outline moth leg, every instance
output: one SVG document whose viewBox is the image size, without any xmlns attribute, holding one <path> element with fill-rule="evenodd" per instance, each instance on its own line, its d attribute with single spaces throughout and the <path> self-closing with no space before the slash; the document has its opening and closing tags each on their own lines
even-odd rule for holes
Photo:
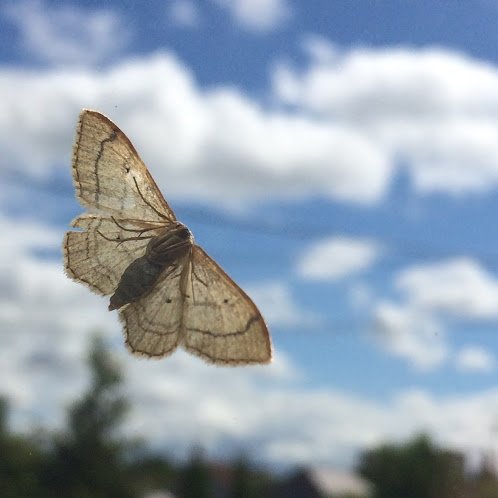
<svg viewBox="0 0 498 498">
<path fill-rule="evenodd" d="M 121 229 L 124 231 L 133 232 L 138 232 L 141 234 L 147 232 L 147 231 L 156 230 L 162 227 L 164 227 L 164 223 L 155 223 L 155 226 L 151 226 L 147 228 L 128 228 L 119 223 L 114 216 L 111 216 L 112 221 Z M 128 221 L 134 221 L 143 222 L 142 220 L 125 220 Z M 152 224 L 155 222 L 148 222 L 146 223 Z"/>
<path fill-rule="evenodd" d="M 205 286 L 207 289 L 208 285 L 208 284 L 201 279 L 198 275 L 195 270 L 195 264 L 193 260 L 191 260 L 191 276 L 192 274 L 191 282 L 192 298 L 195 305 L 195 295 L 194 284 L 193 280 L 194 278 L 199 282 Z"/>
<path fill-rule="evenodd" d="M 195 271 L 195 265 L 193 261 L 192 264 L 192 274 L 197 280 L 198 281 L 203 284 L 207 289 L 208 285 L 206 282 L 205 282 L 199 277 Z"/>
<path fill-rule="evenodd" d="M 129 241 L 144 240 L 153 238 L 155 236 L 143 236 L 145 237 L 139 236 L 133 237 L 121 238 L 117 237 L 113 238 L 108 237 L 98 230 L 96 230 L 97 233 L 106 240 L 110 242 L 116 242 L 119 246 L 121 243 Z"/>
</svg>

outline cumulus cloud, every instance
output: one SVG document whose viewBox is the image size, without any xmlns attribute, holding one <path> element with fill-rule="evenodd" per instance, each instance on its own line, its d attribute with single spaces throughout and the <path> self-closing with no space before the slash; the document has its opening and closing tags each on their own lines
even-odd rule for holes
<svg viewBox="0 0 498 498">
<path fill-rule="evenodd" d="M 313 243 L 305 252 L 297 264 L 297 271 L 303 278 L 313 280 L 337 280 L 358 272 L 363 271 L 369 267 L 375 262 L 379 255 L 379 245 L 371 241 L 345 237 L 332 237 Z"/>
<path fill-rule="evenodd" d="M 95 108 L 108 113 L 131 139 L 167 196 L 201 199 L 217 203 L 243 203 L 251 200 L 300 197 L 317 194 L 352 202 L 373 202 L 382 195 L 390 176 L 390 166 L 375 144 L 354 131 L 331 122 L 317 122 L 302 116 L 292 116 L 282 112 L 266 110 L 259 104 L 233 89 L 219 87 L 206 91 L 199 88 L 189 70 L 171 54 L 160 53 L 142 59 L 130 60 L 104 71 L 87 69 L 36 71 L 0 70 L 0 91 L 4 97 L 0 104 L 0 143 L 3 153 L 0 165 L 0 175 L 9 173 L 46 177 L 59 167 L 67 171 L 77 114 L 82 107 Z"/>
<path fill-rule="evenodd" d="M 494 371 L 496 364 L 495 358 L 487 349 L 476 346 L 466 346 L 459 351 L 455 359 L 455 361 L 457 368 L 463 371 L 490 372 Z"/>
<path fill-rule="evenodd" d="M 24 0 L 13 2 L 8 2 L 3 8 L 1 13 L 17 27 L 20 45 L 28 57 L 32 57 L 47 63 L 77 65 L 94 64 L 104 61 L 124 47 L 130 37 L 130 33 L 125 27 L 117 14 L 109 9 L 90 10 L 79 8 L 73 5 L 61 6 L 53 6 L 41 0 Z"/>
<path fill-rule="evenodd" d="M 300 110 L 326 118 L 334 118 L 337 122 L 350 125 L 380 145 L 392 162 L 406 165 L 417 188 L 422 192 L 434 190 L 453 193 L 486 191 L 498 184 L 498 71 L 496 66 L 448 50 L 432 48 L 421 49 L 395 48 L 357 48 L 350 50 L 342 50 L 316 36 L 304 38 L 304 49 L 311 55 L 309 65 L 301 70 L 286 64 L 277 64 L 274 73 L 274 93 L 280 100 Z"/>
<path fill-rule="evenodd" d="M 416 367 L 426 369 L 435 368 L 450 359 L 460 371 L 482 370 L 489 371 L 493 369 L 495 360 L 486 350 L 475 347 L 465 347 L 457 353 L 451 351 L 447 343 L 448 334 L 446 322 L 450 317 L 454 320 L 496 320 L 498 316 L 498 281 L 475 261 L 469 258 L 456 258 L 434 263 L 412 266 L 399 271 L 394 280 L 394 287 L 401 295 L 398 303 L 390 301 L 376 303 L 374 313 L 377 335 L 381 345 L 391 354 L 405 358 Z"/>
<path fill-rule="evenodd" d="M 240 452 L 241 448 L 259 461 L 282 465 L 315 464 L 351 465 L 359 450 L 389 439 L 403 439 L 423 430 L 431 432 L 438 441 L 465 452 L 485 446 L 488 440 L 488 428 L 493 421 L 493 414 L 498 406 L 497 390 L 459 397 L 435 397 L 423 391 L 401 391 L 386 401 L 380 402 L 333 388 L 310 389 L 302 379 L 293 375 L 293 364 L 281 356 L 272 367 L 255 367 L 230 371 L 230 375 L 223 369 L 215 369 L 179 351 L 165 361 L 151 361 L 133 358 L 120 349 L 116 354 L 125 368 L 127 393 L 132 403 L 132 410 L 125 427 L 127 434 L 144 435 L 155 449 L 168 451 L 178 458 L 186 457 L 190 447 L 201 443 L 210 456 L 223 457 Z M 60 425 L 64 407 L 81 385 L 77 375 L 63 376 L 59 375 L 37 379 L 33 376 L 2 376 L 2 380 L 16 378 L 12 389 L 24 395 L 18 398 L 15 408 L 46 413 L 49 426 Z M 70 361 L 69 366 L 83 375 L 81 365 Z M 9 364 L 2 363 L 2 373 L 9 373 Z M 62 388 L 66 394 L 63 398 L 59 393 Z M 38 364 L 38 375 L 44 367 Z M 50 382 L 51 389 L 43 384 Z"/>
<path fill-rule="evenodd" d="M 192 28 L 198 26 L 202 20 L 197 6 L 192 0 L 174 0 L 169 4 L 168 14 L 169 20 L 175 25 L 182 27 Z"/>
<path fill-rule="evenodd" d="M 0 250 L 0 325 L 2 332 L 2 348 L 0 354 L 0 373 L 2 394 L 7 395 L 13 403 L 19 425 L 29 426 L 36 422 L 37 407 L 43 412 L 48 410 L 48 406 L 39 407 L 43 404 L 40 393 L 54 403 L 62 403 L 85 383 L 86 379 L 81 361 L 81 355 L 86 344 L 89 330 L 117 327 L 115 317 L 105 313 L 105 304 L 102 299 L 92 295 L 86 289 L 71 282 L 64 276 L 61 263 L 48 259 L 39 259 L 37 254 L 41 249 L 59 251 L 62 234 L 53 228 L 19 220 L 13 221 L 0 217 L 0 230 L 4 233 L 15 233 L 16 237 L 7 237 Z M 50 413 L 55 416 L 61 413 Z"/>
<path fill-rule="evenodd" d="M 144 435 L 154 448 L 168 451 L 180 458 L 187 455 L 192 444 L 202 444 L 210 456 L 221 457 L 239 453 L 242 448 L 260 461 L 276 464 L 352 464 L 359 450 L 388 439 L 403 439 L 423 430 L 431 432 L 440 442 L 468 453 L 486 446 L 498 404 L 498 390 L 491 390 L 464 396 L 434 396 L 420 390 L 399 391 L 381 402 L 335 388 L 311 388 L 304 372 L 279 350 L 272 365 L 229 370 L 213 367 L 180 351 L 161 361 L 151 361 L 134 357 L 126 353 L 115 313 L 107 313 L 105 299 L 93 295 L 84 287 L 68 280 L 62 273 L 60 261 L 40 260 L 35 253 L 39 248 L 56 249 L 62 235 L 59 230 L 18 220 L 14 223 L 0 217 L 0 230 L 7 234 L 15 230 L 21 235 L 0 248 L 0 323 L 3 345 L 0 354 L 1 391 L 12 403 L 14 428 L 27 431 L 41 423 L 52 429 L 63 425 L 64 410 L 89 381 L 83 359 L 90 333 L 98 327 L 105 335 L 114 355 L 122 363 L 126 377 L 126 389 L 133 407 L 125 427 L 127 434 Z M 405 319 L 394 309 L 383 313 L 385 321 L 395 324 Z M 272 288 L 278 290 L 287 299 L 285 288 L 274 284 Z"/>
<path fill-rule="evenodd" d="M 475 261 L 469 258 L 456 258 L 442 262 L 411 267 L 402 271 L 396 279 L 396 287 L 404 293 L 413 306 L 431 311 L 449 313 L 456 316 L 470 318 L 498 318 L 498 281 L 488 273 Z"/>
<path fill-rule="evenodd" d="M 238 24 L 249 30 L 259 32 L 265 32 L 273 30 L 281 26 L 289 20 L 292 14 L 292 10 L 288 0 L 214 0 L 215 3 L 227 9 Z"/>
<path fill-rule="evenodd" d="M 276 281 L 272 281 L 250 286 L 247 290 L 264 315 L 270 326 L 281 326 L 294 327 L 300 325 L 311 324 L 316 323 L 317 318 L 309 312 L 302 309 L 293 297 L 289 286 L 282 282 Z"/>
<path fill-rule="evenodd" d="M 303 51 L 311 60 L 323 63 L 328 62 L 333 62 L 334 60 L 340 53 L 336 46 L 322 36 L 316 35 L 310 33 L 303 36 L 301 40 L 301 48 Z M 281 68 L 285 70 L 285 67 Z"/>
<path fill-rule="evenodd" d="M 376 307 L 374 315 L 376 337 L 384 349 L 393 355 L 407 360 L 419 370 L 426 371 L 442 365 L 449 355 L 449 349 L 446 343 L 444 330 L 432 316 L 419 311 L 408 306 L 402 306 L 387 302 L 382 302 Z"/>
<path fill-rule="evenodd" d="M 77 113 L 81 107 L 92 107 L 107 112 L 132 139 L 168 196 L 193 197 L 216 204 L 317 196 L 348 202 L 375 203 L 383 198 L 398 167 L 403 164 L 410 168 L 412 179 L 421 191 L 436 188 L 446 192 L 480 191 L 492 188 L 498 182 L 498 97 L 498 70 L 493 66 L 445 50 L 373 49 L 340 50 L 315 37 L 308 37 L 307 50 L 311 55 L 310 66 L 301 72 L 282 65 L 275 72 L 275 95 L 294 107 L 267 107 L 233 88 L 223 86 L 201 89 L 189 69 L 169 52 L 126 60 L 100 71 L 78 68 L 41 71 L 0 69 L 0 90 L 4 96 L 0 106 L 0 143 L 3 152 L 0 175 L 6 171 L 44 177 L 68 160 Z"/>
<path fill-rule="evenodd" d="M 59 252 L 63 231 L 22 220 L 11 221 L 0 216 L 0 230 L 4 233 L 16 233 L 16 237 L 8 237 L 0 249 L 0 324 L 3 346 L 0 352 L 1 395 L 7 395 L 12 403 L 17 427 L 23 429 L 41 423 L 52 425 L 62 424 L 63 409 L 76 392 L 83 388 L 87 380 L 83 358 L 91 334 L 96 331 L 103 333 L 114 346 L 115 353 L 126 365 L 126 371 L 133 371 L 140 377 L 140 370 L 148 371 L 147 362 L 141 362 L 126 352 L 117 315 L 107 311 L 106 298 L 94 295 L 84 286 L 71 281 L 64 275 L 61 261 L 48 258 L 40 259 L 38 254 L 41 249 Z M 277 354 L 275 361 L 270 367 L 262 369 L 255 368 L 241 369 L 241 376 L 232 376 L 236 385 L 243 383 L 295 378 L 299 371 L 281 354 Z M 221 379 L 223 370 L 205 368 L 200 360 L 178 352 L 171 361 L 165 362 L 167 368 L 190 370 L 193 374 L 192 382 L 197 382 L 196 373 L 202 376 L 213 369 Z M 276 320 L 298 319 L 298 310 L 291 305 L 289 296 L 285 288 L 274 285 L 271 289 L 281 291 L 272 296 L 277 306 Z M 187 386 L 185 394 L 189 400 L 194 386 Z M 283 313 L 287 312 L 286 305 L 294 315 L 278 315 L 279 306 Z M 133 392 L 133 378 L 130 396 L 140 398 L 140 392 Z M 183 381 L 170 384 L 178 389 L 183 385 Z M 149 370 L 152 376 L 158 370 L 153 367 Z"/>
</svg>

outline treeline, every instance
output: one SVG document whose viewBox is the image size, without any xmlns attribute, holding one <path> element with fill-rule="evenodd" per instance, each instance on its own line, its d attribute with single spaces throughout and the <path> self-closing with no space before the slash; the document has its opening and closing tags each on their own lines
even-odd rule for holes
<svg viewBox="0 0 498 498">
<path fill-rule="evenodd" d="M 215 466 L 205 460 L 201 451 L 193 450 L 190 460 L 183 466 L 174 465 L 165 456 L 151 454 L 141 441 L 125 439 L 121 425 L 127 413 L 128 403 L 121 391 L 123 380 L 121 369 L 112 359 L 106 349 L 101 338 L 95 337 L 87 357 L 91 373 L 91 380 L 88 390 L 67 409 L 67 426 L 64 431 L 56 434 L 39 432 L 28 436 L 10 433 L 8 422 L 8 402 L 0 397 L 0 498 L 142 498 L 155 491 L 169 489 L 177 498 L 210 498 L 222 495 L 228 498 L 264 498 L 271 485 L 270 475 L 262 471 L 252 469 L 243 456 L 231 466 Z M 222 485 L 227 489 L 217 489 Z"/>
<path fill-rule="evenodd" d="M 498 498 L 498 482 L 495 468 L 496 462 L 491 459 L 484 461 L 479 469 L 466 473 L 464 458 L 460 453 L 440 448 L 433 443 L 428 436 L 420 435 L 403 444 L 386 444 L 362 454 L 356 471 L 369 481 L 373 488 L 373 498 Z"/>
<path fill-rule="evenodd" d="M 266 471 L 254 468 L 242 457 L 230 465 L 216 465 L 205 460 L 201 451 L 193 451 L 190 460 L 183 465 L 174 464 L 163 455 L 153 455 L 142 442 L 125 438 L 121 426 L 128 409 L 128 403 L 121 391 L 123 380 L 120 368 L 111 358 L 100 338 L 95 338 L 89 352 L 88 361 L 91 373 L 91 382 L 86 392 L 68 408 L 66 429 L 58 433 L 37 432 L 28 436 L 15 434 L 9 430 L 7 401 L 0 398 L 0 498 L 143 498 L 158 490 L 169 490 L 176 498 L 271 498 L 284 477 L 277 477 Z M 427 436 L 420 436 L 403 444 L 387 444 L 361 454 L 356 471 L 372 484 L 372 498 L 498 498 L 498 482 L 491 462 L 472 475 L 465 472 L 463 457 L 459 454 L 439 448 Z M 299 495 L 295 498 L 321 495 Z"/>
</svg>

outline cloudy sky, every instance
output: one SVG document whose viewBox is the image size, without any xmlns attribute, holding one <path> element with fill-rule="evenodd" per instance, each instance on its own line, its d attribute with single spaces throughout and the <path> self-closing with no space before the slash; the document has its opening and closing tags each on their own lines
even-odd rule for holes
<svg viewBox="0 0 498 498">
<path fill-rule="evenodd" d="M 385 440 L 401 440 L 425 429 L 440 443 L 465 452 L 471 461 L 489 449 L 498 421 L 498 223 L 498 30 L 498 4 L 493 0 L 430 1 L 368 0 L 245 0 L 99 1 L 11 0 L 0 6 L 0 335 L 0 392 L 11 400 L 13 428 L 26 431 L 40 424 L 59 428 L 67 405 L 88 381 L 83 357 L 93 331 L 100 330 L 124 367 L 133 409 L 125 427 L 130 435 L 145 435 L 153 446 L 181 456 L 198 442 L 213 456 L 226 458 L 243 450 L 258 461 L 279 465 L 310 463 L 350 466 L 360 450 Z M 69 221 L 81 211 L 74 197 L 70 174 L 70 154 L 80 108 L 95 108 L 111 117 L 131 138 L 179 218 L 192 229 L 197 240 L 253 297 L 267 318 L 274 342 L 275 360 L 271 366 L 234 369 L 213 368 L 181 352 L 161 361 L 140 360 L 126 353 L 116 313 L 108 313 L 106 301 L 63 276 L 60 245 Z"/>
</svg>

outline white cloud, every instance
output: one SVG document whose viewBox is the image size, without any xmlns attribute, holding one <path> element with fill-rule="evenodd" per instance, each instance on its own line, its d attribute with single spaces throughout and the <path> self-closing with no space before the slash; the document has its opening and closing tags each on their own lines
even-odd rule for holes
<svg viewBox="0 0 498 498">
<path fill-rule="evenodd" d="M 288 0 L 213 0 L 218 4 L 228 10 L 237 23 L 249 30 L 264 32 L 273 30 L 281 26 L 289 20 L 292 14 L 292 10 L 289 4 Z"/>
<path fill-rule="evenodd" d="M 335 45 L 323 37 L 321 36 L 310 33 L 302 37 L 301 44 L 302 50 L 313 60 L 322 63 L 332 63 L 340 54 L 340 52 Z"/>
<path fill-rule="evenodd" d="M 23 426 L 35 424 L 37 419 L 36 410 L 45 403 L 40 397 L 41 392 L 47 399 L 48 406 L 43 406 L 43 410 L 60 417 L 62 413 L 52 413 L 49 408 L 51 402 L 62 404 L 78 389 L 82 388 L 86 380 L 81 359 L 82 350 L 86 345 L 89 331 L 101 328 L 114 328 L 118 325 L 115 317 L 105 311 L 105 303 L 102 299 L 92 295 L 86 289 L 71 282 L 65 277 L 60 263 L 49 260 L 41 260 L 36 257 L 36 251 L 43 249 L 54 251 L 60 248 L 62 233 L 52 228 L 18 220 L 13 222 L 1 217 L 0 230 L 4 233 L 15 233 L 16 237 L 7 237 L 0 251 L 0 327 L 2 331 L 2 349 L 0 353 L 0 391 L 12 400 L 19 424 Z"/>
<path fill-rule="evenodd" d="M 396 285 L 406 296 L 413 306 L 436 312 L 450 313 L 455 316 L 471 318 L 498 318 L 498 281 L 484 270 L 476 261 L 468 258 L 456 258 L 447 261 L 411 267 L 402 271 L 396 279 Z"/>
<path fill-rule="evenodd" d="M 52 6 L 47 2 L 40 0 L 22 0 L 14 2 L 9 2 L 2 10 L 4 16 L 16 25 L 20 38 L 20 42 L 22 47 L 30 57 L 34 57 L 44 62 L 73 65 L 95 64 L 107 59 L 121 49 L 128 41 L 130 33 L 122 23 L 117 14 L 110 10 L 89 10 L 67 5 L 58 7 Z"/>
<path fill-rule="evenodd" d="M 358 272 L 363 271 L 370 267 L 378 259 L 380 250 L 377 244 L 371 241 L 345 237 L 331 237 L 314 243 L 309 247 L 298 262 L 297 267 L 297 271 L 303 278 L 313 280 L 337 280 Z"/>
<path fill-rule="evenodd" d="M 94 108 L 108 113 L 132 140 L 167 197 L 172 196 L 208 200 L 217 204 L 320 195 L 353 202 L 374 202 L 384 191 L 390 175 L 390 166 L 373 142 L 367 141 L 353 130 L 328 122 L 316 122 L 307 118 L 263 109 L 258 103 L 231 89 L 220 87 L 207 91 L 200 90 L 189 71 L 172 55 L 161 53 L 146 58 L 126 61 L 105 71 L 88 69 L 35 72 L 0 69 L 0 92 L 4 97 L 0 103 L 0 147 L 3 151 L 0 163 L 0 175 L 10 172 L 46 177 L 58 166 L 67 172 L 77 114 L 82 107 Z"/>
<path fill-rule="evenodd" d="M 261 310 L 263 315 L 268 322 L 270 326 L 287 326 L 310 325 L 317 322 L 317 318 L 310 313 L 302 309 L 293 297 L 290 288 L 283 282 L 274 281 L 272 282 L 265 282 L 248 287 L 248 292 Z"/>
<path fill-rule="evenodd" d="M 90 333 L 96 326 L 103 330 L 126 374 L 126 388 L 133 407 L 125 428 L 125 433 L 143 435 L 155 449 L 167 450 L 178 458 L 185 456 L 192 444 L 202 444 L 211 456 L 227 456 L 244 450 L 259 461 L 277 464 L 351 464 L 359 450 L 389 439 L 401 440 L 422 430 L 429 431 L 441 443 L 469 453 L 487 446 L 498 403 L 498 390 L 492 390 L 464 396 L 434 396 L 419 390 L 402 391 L 380 402 L 334 388 L 313 388 L 291 360 L 279 351 L 271 366 L 231 369 L 215 368 L 179 351 L 163 361 L 150 361 L 133 357 L 126 352 L 115 315 L 106 311 L 105 299 L 93 295 L 84 287 L 68 280 L 62 273 L 59 262 L 38 260 L 31 251 L 38 248 L 53 249 L 58 246 L 62 233 L 49 227 L 37 226 L 17 220 L 15 224 L 0 217 L 0 231 L 9 233 L 16 229 L 21 236 L 0 247 L 0 324 L 3 346 L 0 352 L 0 392 L 8 395 L 12 404 L 14 429 L 29 430 L 42 424 L 50 428 L 60 427 L 67 404 L 76 398 L 89 379 L 83 359 Z"/>
<path fill-rule="evenodd" d="M 382 199 L 400 162 L 409 163 L 415 183 L 425 191 L 436 185 L 447 192 L 490 189 L 498 180 L 498 107 L 494 103 L 498 94 L 498 72 L 495 67 L 443 50 L 356 50 L 326 54 L 327 49 L 311 39 L 307 42 L 317 54 L 308 71 L 300 74 L 280 66 L 279 92 L 298 106 L 292 111 L 265 107 L 235 89 L 221 86 L 206 90 L 200 89 L 190 71 L 171 54 L 161 53 L 143 58 L 129 59 L 105 70 L 79 69 L 41 71 L 0 69 L 0 146 L 3 152 L 0 174 L 5 170 L 44 176 L 69 158 L 77 112 L 82 107 L 93 107 L 107 112 L 131 138 L 168 196 L 197 197 L 217 204 L 314 196 L 325 196 L 339 201 L 371 203 Z"/>
<path fill-rule="evenodd" d="M 442 365 L 449 355 L 448 347 L 446 343 L 444 330 L 433 317 L 410 307 L 396 305 L 386 302 L 382 302 L 375 308 L 375 326 L 376 338 L 387 351 L 395 356 L 404 358 L 419 370 L 426 371 Z"/>
<path fill-rule="evenodd" d="M 349 298 L 352 305 L 356 310 L 366 311 L 371 309 L 371 308 L 374 303 L 374 290 L 368 285 L 364 282 L 360 281 L 356 281 L 349 287 L 348 292 Z"/>
<path fill-rule="evenodd" d="M 174 0 L 169 4 L 168 17 L 172 23 L 178 26 L 192 28 L 197 26 L 200 24 L 201 20 L 200 14 L 197 5 L 191 0 Z"/>
<path fill-rule="evenodd" d="M 484 270 L 476 261 L 468 258 L 456 258 L 440 262 L 409 267 L 399 272 L 394 281 L 395 287 L 401 294 L 401 303 L 379 302 L 374 308 L 377 336 L 382 346 L 390 353 L 407 359 L 416 367 L 428 369 L 437 367 L 450 358 L 456 367 L 462 371 L 480 370 L 489 371 L 493 369 L 495 360 L 486 350 L 473 347 L 464 348 L 457 353 L 451 351 L 447 343 L 448 334 L 446 330 L 445 319 L 488 320 L 498 318 L 498 281 Z"/>
<path fill-rule="evenodd" d="M 496 66 L 448 50 L 432 48 L 419 50 L 404 48 L 358 48 L 343 51 L 319 37 L 306 37 L 303 43 L 305 49 L 311 56 L 309 67 L 301 70 L 294 69 L 288 64 L 277 63 L 274 74 L 274 90 L 277 97 L 303 111 L 349 125 L 377 143 L 394 164 L 406 164 L 418 189 L 423 192 L 434 190 L 456 193 L 486 191 L 498 184 L 498 71 Z"/>
<path fill-rule="evenodd" d="M 484 348 L 476 346 L 468 346 L 461 349 L 456 356 L 455 360 L 457 368 L 463 371 L 471 371 L 490 372 L 494 371 L 496 364 L 495 358 L 489 351 Z"/>
<path fill-rule="evenodd" d="M 495 416 L 498 405 L 498 391 L 494 389 L 487 390 L 467 395 L 458 395 L 443 397 L 437 397 L 419 389 L 413 389 L 400 394 L 397 400 L 399 404 L 396 408 L 405 414 L 410 423 L 420 427 L 424 427 L 431 433 L 437 434 L 436 439 L 455 448 L 459 448 L 469 454 L 472 450 L 489 448 L 489 434 L 491 429 L 495 424 Z M 478 429 L 474 424 L 480 424 Z"/>
</svg>

